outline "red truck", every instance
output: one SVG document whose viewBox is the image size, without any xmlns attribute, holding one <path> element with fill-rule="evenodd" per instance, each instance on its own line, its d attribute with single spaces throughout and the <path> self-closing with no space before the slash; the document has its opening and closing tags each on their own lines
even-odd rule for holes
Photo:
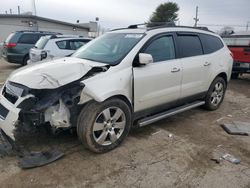
<svg viewBox="0 0 250 188">
<path fill-rule="evenodd" d="M 243 34 L 239 35 L 235 34 L 225 37 L 223 37 L 224 40 L 231 52 L 232 52 L 234 61 L 232 73 L 232 78 L 236 79 L 241 74 L 246 73 L 250 73 L 250 34 Z"/>
</svg>

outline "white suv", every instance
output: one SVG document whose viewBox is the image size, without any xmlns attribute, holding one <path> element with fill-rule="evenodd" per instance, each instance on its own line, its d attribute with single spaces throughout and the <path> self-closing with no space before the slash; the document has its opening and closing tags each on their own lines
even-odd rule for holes
<svg viewBox="0 0 250 188">
<path fill-rule="evenodd" d="M 73 56 L 35 65 L 15 71 L 7 80 L 1 92 L 0 101 L 0 127 L 12 139 L 18 138 L 18 131 L 24 125 L 34 127 L 49 124 L 53 130 L 66 129 L 76 127 L 79 138 L 86 147 L 95 152 L 99 153 L 108 151 L 119 145 L 128 134 L 131 126 L 145 126 L 167 117 L 202 105 L 209 110 L 216 110 L 222 103 L 231 73 L 233 60 L 228 49 L 220 37 L 212 32 L 186 27 L 168 27 L 143 29 L 137 27 L 112 31 L 92 41 L 80 49 Z"/>
<path fill-rule="evenodd" d="M 92 39 L 88 38 L 84 38 L 79 36 L 63 35 L 52 35 L 48 36 L 44 36 L 39 39 L 33 48 L 30 49 L 29 55 L 30 59 L 28 62 L 28 64 L 34 63 L 43 60 L 47 59 L 51 59 L 55 57 L 63 57 L 68 56 L 72 54 L 78 49 L 87 43 Z"/>
</svg>

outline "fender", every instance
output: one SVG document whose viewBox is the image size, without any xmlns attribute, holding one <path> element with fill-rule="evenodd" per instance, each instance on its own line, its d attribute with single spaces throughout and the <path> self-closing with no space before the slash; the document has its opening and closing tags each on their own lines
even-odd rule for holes
<svg viewBox="0 0 250 188">
<path fill-rule="evenodd" d="M 98 102 L 102 102 L 109 98 L 117 95 L 121 95 L 127 98 L 130 103 L 132 104 L 132 67 L 128 67 L 120 70 L 115 67 L 111 67 L 107 72 L 97 75 L 94 76 L 86 80 L 80 82 L 86 86 L 83 89 L 81 94 L 81 98 L 79 104 L 83 104 L 91 99 L 91 98 Z"/>
</svg>

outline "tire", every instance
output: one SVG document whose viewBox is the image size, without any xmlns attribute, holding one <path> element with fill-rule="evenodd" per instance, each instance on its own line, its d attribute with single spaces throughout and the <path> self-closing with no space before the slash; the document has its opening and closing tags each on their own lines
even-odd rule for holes
<svg viewBox="0 0 250 188">
<path fill-rule="evenodd" d="M 221 77 L 216 77 L 210 86 L 210 87 L 205 98 L 205 103 L 204 108 L 211 111 L 218 109 L 221 104 L 223 101 L 225 95 L 226 87 L 226 81 Z"/>
<path fill-rule="evenodd" d="M 239 73 L 232 73 L 231 76 L 232 79 L 238 79 L 239 75 Z"/>
<path fill-rule="evenodd" d="M 28 59 L 29 61 L 29 57 L 30 56 L 26 55 L 23 61 L 23 65 L 22 63 L 23 66 L 27 65 Z"/>
<path fill-rule="evenodd" d="M 104 153 L 109 151 L 115 148 L 122 143 L 127 136 L 129 132 L 132 122 L 131 111 L 128 105 L 123 101 L 119 99 L 110 99 L 102 103 L 98 103 L 94 101 L 87 104 L 82 110 L 78 118 L 77 127 L 77 133 L 80 140 L 85 147 L 90 150 L 96 153 Z"/>
</svg>

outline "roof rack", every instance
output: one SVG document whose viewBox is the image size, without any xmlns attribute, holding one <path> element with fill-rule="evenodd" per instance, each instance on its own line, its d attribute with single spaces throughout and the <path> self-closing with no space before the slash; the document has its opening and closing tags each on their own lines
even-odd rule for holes
<svg viewBox="0 0 250 188">
<path fill-rule="evenodd" d="M 147 31 L 148 31 L 156 29 L 164 28 L 168 27 L 181 28 L 185 28 L 194 29 L 206 31 L 214 33 L 214 32 L 210 30 L 206 27 L 199 27 L 185 26 L 158 26 L 156 27 L 148 28 Z"/>
<path fill-rule="evenodd" d="M 19 31 L 15 31 L 18 32 L 25 32 L 38 33 L 43 33 L 48 34 L 46 33 L 50 34 L 53 34 L 62 35 L 62 33 L 49 31 L 40 31 L 26 30 L 21 30 Z"/>
<path fill-rule="evenodd" d="M 141 28 L 138 26 L 143 26 L 143 25 L 147 26 L 144 28 L 148 31 L 156 29 L 171 27 L 181 28 L 185 28 L 196 29 L 210 32 L 214 33 L 214 32 L 210 30 L 206 27 L 200 27 L 184 26 L 178 26 L 174 24 L 176 23 L 172 22 L 155 22 L 151 23 L 144 23 L 131 25 L 126 28 L 121 28 L 110 30 L 113 31 L 127 29 L 136 29 Z"/>
</svg>

